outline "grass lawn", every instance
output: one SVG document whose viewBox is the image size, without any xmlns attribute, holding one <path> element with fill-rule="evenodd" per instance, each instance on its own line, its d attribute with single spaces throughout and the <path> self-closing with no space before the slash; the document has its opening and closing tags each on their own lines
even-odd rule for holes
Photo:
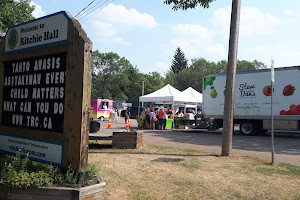
<svg viewBox="0 0 300 200">
<path fill-rule="evenodd" d="M 273 166 L 266 161 L 248 157 L 220 157 L 219 155 L 206 153 L 194 150 L 189 150 L 149 145 L 144 145 L 143 149 L 129 149 L 125 150 L 115 149 L 90 149 L 89 154 L 89 163 L 94 164 L 99 167 L 103 178 L 107 185 L 107 199 L 118 200 L 141 200 L 178 199 L 182 200 L 217 199 L 270 199 L 274 200 L 279 199 L 300 199 L 300 167 L 295 166 L 288 164 L 277 164 Z"/>
</svg>

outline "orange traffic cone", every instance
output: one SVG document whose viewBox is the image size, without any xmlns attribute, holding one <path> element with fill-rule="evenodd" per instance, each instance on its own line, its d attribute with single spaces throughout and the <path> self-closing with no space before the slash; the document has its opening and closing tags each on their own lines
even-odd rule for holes
<svg viewBox="0 0 300 200">
<path fill-rule="evenodd" d="M 108 128 L 111 128 L 111 119 L 109 119 Z"/>
<path fill-rule="evenodd" d="M 128 129 L 130 129 L 130 120 L 128 118 Z"/>
<path fill-rule="evenodd" d="M 129 120 L 127 120 L 126 123 L 126 127 L 124 128 L 129 129 Z"/>
</svg>

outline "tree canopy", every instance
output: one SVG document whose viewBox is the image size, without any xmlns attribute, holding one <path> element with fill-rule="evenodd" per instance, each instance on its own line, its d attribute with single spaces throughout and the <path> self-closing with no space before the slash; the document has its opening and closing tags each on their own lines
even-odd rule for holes
<svg viewBox="0 0 300 200">
<path fill-rule="evenodd" d="M 169 5 L 173 4 L 173 5 L 172 9 L 177 10 L 179 9 L 186 10 L 190 8 L 194 8 L 198 5 L 199 5 L 204 8 L 208 8 L 211 2 L 216 1 L 214 0 L 167 0 L 163 2 Z"/>
<path fill-rule="evenodd" d="M 34 19 L 33 15 L 32 17 L 32 13 L 34 10 L 34 6 L 30 6 L 30 0 L 18 0 L 20 1 L 12 0 L 1 0 L 0 5 L 0 31 L 2 32 L 6 32 L 9 27 Z"/>
<path fill-rule="evenodd" d="M 200 92 L 202 91 L 202 79 L 204 75 L 212 74 L 225 73 L 227 70 L 227 66 L 228 64 L 226 60 L 222 60 L 218 62 L 210 62 L 203 58 L 196 58 L 192 60 L 192 64 L 188 68 L 181 71 L 177 73 L 178 74 L 170 72 L 166 74 L 165 83 L 170 84 L 176 88 L 182 91 L 189 87 L 193 87 L 196 90 Z M 249 61 L 243 60 L 237 62 L 237 71 L 245 71 L 261 69 L 267 68 L 265 64 L 256 60 L 251 62 Z"/>
<path fill-rule="evenodd" d="M 183 52 L 180 48 L 181 47 L 178 47 L 175 52 L 172 63 L 171 67 L 171 71 L 174 73 L 177 73 L 187 68 L 188 66 L 188 62 Z"/>
<path fill-rule="evenodd" d="M 143 74 L 139 72 L 138 68 L 133 66 L 126 58 L 120 56 L 116 53 L 108 52 L 110 53 L 100 53 L 98 50 L 93 52 L 92 75 L 92 85 L 91 96 L 93 99 L 100 98 L 112 99 L 114 100 L 121 101 L 126 100 L 133 103 L 133 105 L 137 105 L 139 96 L 141 96 L 142 92 L 142 81 L 144 81 L 145 87 L 145 94 L 150 93 L 157 90 L 163 86 L 163 79 L 158 72 L 154 72 L 147 74 Z"/>
</svg>

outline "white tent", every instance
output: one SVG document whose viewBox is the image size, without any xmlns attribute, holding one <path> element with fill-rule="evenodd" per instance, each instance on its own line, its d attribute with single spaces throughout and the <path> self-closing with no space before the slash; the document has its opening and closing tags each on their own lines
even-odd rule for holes
<svg viewBox="0 0 300 200">
<path fill-rule="evenodd" d="M 168 84 L 164 87 L 152 93 L 142 96 L 139 97 L 139 102 L 153 102 L 168 103 L 173 104 L 173 109 L 174 107 L 174 103 L 179 103 L 188 104 L 186 103 L 193 104 L 197 104 L 197 102 L 196 98 L 189 95 L 185 94 Z M 173 111 L 173 117 L 174 115 L 174 109 Z M 173 129 L 174 127 L 174 122 L 173 124 Z"/>
<path fill-rule="evenodd" d="M 181 92 L 188 95 L 189 95 L 195 98 L 198 104 L 202 103 L 203 101 L 203 94 L 197 91 L 191 87 L 190 87 L 185 90 Z"/>
<path fill-rule="evenodd" d="M 189 95 L 183 93 L 168 84 L 164 87 L 152 93 L 142 96 L 139 97 L 139 101 L 142 102 L 152 102 L 171 103 L 189 103 L 194 104 L 197 102 L 196 98 Z"/>
</svg>

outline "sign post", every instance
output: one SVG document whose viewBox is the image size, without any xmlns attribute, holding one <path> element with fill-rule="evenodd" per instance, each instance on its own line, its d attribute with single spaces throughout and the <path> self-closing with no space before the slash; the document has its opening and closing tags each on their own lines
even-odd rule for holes
<svg viewBox="0 0 300 200">
<path fill-rule="evenodd" d="M 275 81 L 274 63 L 273 57 L 271 60 L 271 130 L 272 146 L 272 164 L 275 164 L 275 155 L 274 138 L 274 126 L 273 121 L 274 123 L 273 116 L 273 89 Z"/>
<path fill-rule="evenodd" d="M 5 38 L 0 38 L 0 139 L 1 143 L 0 148 L 4 152 L 12 154 L 21 151 L 21 155 L 29 154 L 30 159 L 48 163 L 66 168 L 71 165 L 74 170 L 85 169 L 87 165 L 89 136 L 89 116 L 91 80 L 92 44 L 79 23 L 71 17 L 69 13 L 63 11 L 8 28 Z"/>
</svg>

